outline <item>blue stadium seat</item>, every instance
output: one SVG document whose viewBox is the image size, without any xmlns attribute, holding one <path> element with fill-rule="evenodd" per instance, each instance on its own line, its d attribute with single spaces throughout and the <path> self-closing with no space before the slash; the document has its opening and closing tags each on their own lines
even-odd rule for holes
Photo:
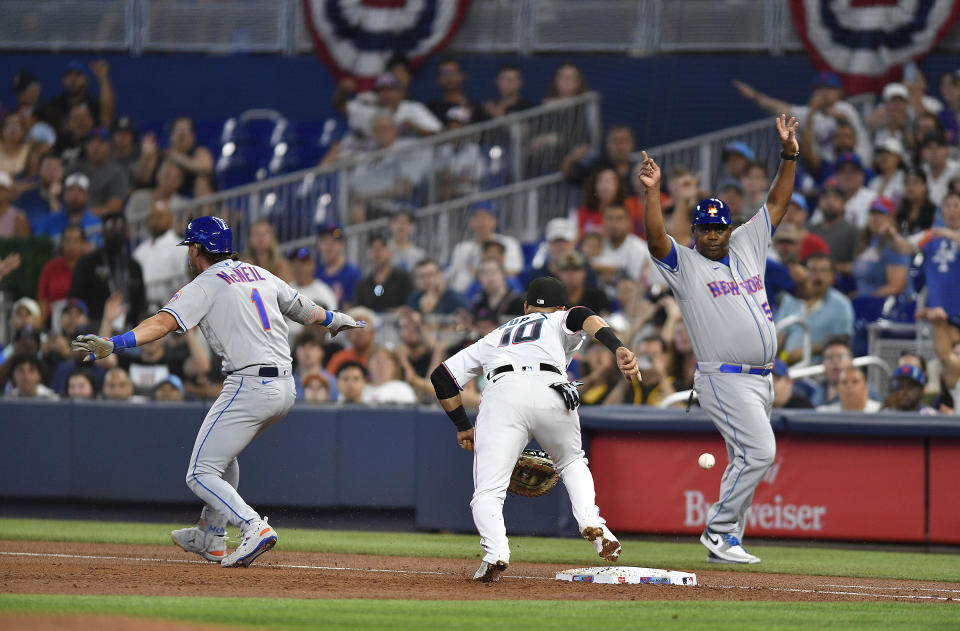
<svg viewBox="0 0 960 631">
<path fill-rule="evenodd" d="M 224 119 L 218 119 L 216 120 L 199 120 L 194 122 L 194 125 L 197 145 L 205 147 L 214 151 L 221 146 L 220 138 L 224 124 Z"/>
<path fill-rule="evenodd" d="M 282 141 L 273 146 L 273 153 L 269 163 L 269 171 L 271 175 L 277 175 L 291 172 L 314 165 L 314 163 L 304 162 L 300 153 L 300 146 Z"/>
</svg>

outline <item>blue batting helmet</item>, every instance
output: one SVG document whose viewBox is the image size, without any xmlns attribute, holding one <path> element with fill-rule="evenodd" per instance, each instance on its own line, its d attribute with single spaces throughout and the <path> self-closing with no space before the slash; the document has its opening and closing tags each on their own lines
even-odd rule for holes
<svg viewBox="0 0 960 631">
<path fill-rule="evenodd" d="M 209 216 L 194 218 L 187 226 L 184 239 L 177 245 L 188 245 L 194 243 L 199 244 L 209 252 L 214 253 L 232 253 L 232 231 L 226 222 L 219 217 Z"/>
<path fill-rule="evenodd" d="M 722 224 L 728 226 L 732 225 L 731 213 L 728 204 L 717 198 L 708 198 L 700 201 L 696 207 L 692 221 L 692 225 L 711 224 Z"/>
</svg>

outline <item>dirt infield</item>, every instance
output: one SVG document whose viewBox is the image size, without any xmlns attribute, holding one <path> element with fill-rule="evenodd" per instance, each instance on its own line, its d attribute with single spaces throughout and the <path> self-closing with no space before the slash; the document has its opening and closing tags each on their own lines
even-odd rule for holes
<svg viewBox="0 0 960 631">
<path fill-rule="evenodd" d="M 715 570 L 697 571 L 698 587 L 658 585 L 601 585 L 553 581 L 556 571 L 569 569 L 569 565 L 514 563 L 497 584 L 477 584 L 471 578 L 479 562 L 453 559 L 432 559 L 272 551 L 248 569 L 224 569 L 174 547 L 10 541 L 0 541 L 0 593 L 14 593 L 242 597 L 443 599 L 448 600 L 530 599 L 535 600 L 726 600 L 749 601 L 890 601 L 960 604 L 960 583 L 949 583 L 755 573 Z"/>
</svg>

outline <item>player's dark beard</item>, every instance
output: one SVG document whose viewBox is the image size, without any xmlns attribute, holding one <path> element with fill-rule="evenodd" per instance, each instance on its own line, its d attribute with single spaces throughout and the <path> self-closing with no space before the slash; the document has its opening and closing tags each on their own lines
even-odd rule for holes
<svg viewBox="0 0 960 631">
<path fill-rule="evenodd" d="M 195 278 L 199 275 L 200 271 L 196 265 L 193 259 L 188 252 L 187 257 L 188 269 L 191 279 Z"/>
</svg>

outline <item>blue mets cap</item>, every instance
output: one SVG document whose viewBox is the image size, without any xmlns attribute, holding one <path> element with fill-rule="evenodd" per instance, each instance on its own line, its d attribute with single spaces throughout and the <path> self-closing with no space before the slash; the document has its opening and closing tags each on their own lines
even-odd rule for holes
<svg viewBox="0 0 960 631">
<path fill-rule="evenodd" d="M 86 74 L 86 68 L 80 60 L 76 59 L 71 59 L 67 64 L 64 69 L 63 74 L 67 74 L 71 72 L 78 72 L 82 74 Z"/>
<path fill-rule="evenodd" d="M 794 192 L 791 196 L 790 203 L 797 205 L 809 214 L 809 206 L 807 201 L 805 197 L 800 193 Z"/>
<path fill-rule="evenodd" d="M 308 260 L 312 257 L 312 252 L 310 248 L 306 247 L 302 247 L 290 249 L 287 253 L 287 260 Z"/>
<path fill-rule="evenodd" d="M 813 87 L 821 87 L 842 88 L 842 82 L 840 78 L 836 73 L 829 71 L 822 71 L 815 76 L 813 83 Z"/>
<path fill-rule="evenodd" d="M 717 198 L 708 198 L 700 201 L 697 205 L 692 221 L 692 225 L 710 224 L 722 224 L 728 226 L 732 225 L 731 213 L 728 204 Z"/>
<path fill-rule="evenodd" d="M 741 155 L 751 162 L 755 160 L 755 153 L 744 141 L 731 141 L 724 145 L 722 153 L 725 158 L 727 154 L 736 153 Z"/>
<path fill-rule="evenodd" d="M 184 394 L 184 386 L 182 381 L 177 375 L 169 374 L 161 381 L 155 386 L 155 390 L 160 388 L 164 384 L 168 383 L 172 385 L 180 392 L 181 396 Z"/>
<path fill-rule="evenodd" d="M 344 240 L 343 228 L 339 223 L 329 222 L 318 226 L 317 227 L 317 232 L 318 236 L 331 236 L 337 240 Z"/>
<path fill-rule="evenodd" d="M 210 253 L 232 253 L 232 231 L 226 222 L 222 218 L 211 216 L 203 216 L 192 220 L 187 226 L 184 239 L 177 245 L 188 245 L 194 243 L 199 244 Z"/>
<path fill-rule="evenodd" d="M 835 166 L 838 170 L 842 166 L 848 164 L 852 164 L 858 168 L 861 172 L 865 170 L 861 158 L 855 153 L 847 151 L 841 153 L 836 157 Z"/>
<path fill-rule="evenodd" d="M 916 382 L 922 386 L 926 386 L 926 377 L 924 373 L 919 367 L 908 364 L 904 364 L 899 366 L 895 369 L 890 382 L 896 382 L 897 380 L 910 379 Z"/>
</svg>

